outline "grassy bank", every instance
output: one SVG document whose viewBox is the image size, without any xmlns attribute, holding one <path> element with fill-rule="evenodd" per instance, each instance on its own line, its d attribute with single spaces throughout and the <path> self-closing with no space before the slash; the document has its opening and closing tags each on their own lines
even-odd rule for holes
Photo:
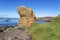
<svg viewBox="0 0 60 40">
<path fill-rule="evenodd" d="M 32 24 L 34 25 L 29 28 L 31 29 L 29 29 L 32 34 L 32 40 L 60 40 L 60 17 L 57 17 L 54 22 L 47 23 L 37 24 L 39 23 Z"/>
</svg>

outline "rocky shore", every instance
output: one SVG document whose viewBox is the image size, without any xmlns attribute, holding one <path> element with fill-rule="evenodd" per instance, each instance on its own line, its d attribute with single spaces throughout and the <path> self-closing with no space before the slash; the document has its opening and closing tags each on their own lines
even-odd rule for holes
<svg viewBox="0 0 60 40">
<path fill-rule="evenodd" d="M 0 30 L 0 40 L 31 40 L 31 35 L 30 34 L 25 32 L 22 28 L 14 27 L 8 27 L 10 28 L 6 27 L 1 27 Z"/>
<path fill-rule="evenodd" d="M 53 22 L 51 21 L 55 20 L 56 17 L 37 17 L 36 20 L 44 20 L 48 22 Z"/>
<path fill-rule="evenodd" d="M 9 27 L 5 26 L 6 27 L 0 27 L 0 40 L 31 40 L 31 38 L 32 38 L 30 33 L 29 33 L 27 29 L 35 22 L 36 18 L 32 10 L 29 8 L 22 6 L 20 7 L 18 7 L 18 13 L 20 16 L 18 25 L 13 27 Z"/>
</svg>

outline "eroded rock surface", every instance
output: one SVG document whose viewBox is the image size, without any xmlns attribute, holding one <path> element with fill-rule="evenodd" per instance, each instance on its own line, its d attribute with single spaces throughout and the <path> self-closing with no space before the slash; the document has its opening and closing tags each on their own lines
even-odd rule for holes
<svg viewBox="0 0 60 40">
<path fill-rule="evenodd" d="M 29 8 L 23 6 L 19 6 L 21 7 L 18 7 L 18 12 L 20 16 L 19 23 L 20 26 L 25 27 L 30 27 L 28 26 L 32 25 L 32 23 L 34 23 L 36 18 L 32 10 Z"/>
<path fill-rule="evenodd" d="M 0 32 L 0 40 L 31 40 L 31 38 L 30 34 L 26 33 L 22 30 L 18 28 L 14 29 L 16 28 L 10 28 L 12 29 L 7 28 L 10 30 L 4 32 Z"/>
</svg>

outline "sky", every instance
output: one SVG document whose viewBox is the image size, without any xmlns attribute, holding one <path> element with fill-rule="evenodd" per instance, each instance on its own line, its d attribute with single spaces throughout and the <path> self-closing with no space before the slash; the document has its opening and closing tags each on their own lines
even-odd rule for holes
<svg viewBox="0 0 60 40">
<path fill-rule="evenodd" d="M 53 16 L 58 16 L 56 15 L 60 14 L 60 0 L 0 0 L 0 17 L 9 18 L 19 18 L 20 17 L 17 11 L 17 8 L 20 6 L 24 6 L 28 7 L 32 9 L 36 16 L 36 17 L 40 17 Z"/>
</svg>

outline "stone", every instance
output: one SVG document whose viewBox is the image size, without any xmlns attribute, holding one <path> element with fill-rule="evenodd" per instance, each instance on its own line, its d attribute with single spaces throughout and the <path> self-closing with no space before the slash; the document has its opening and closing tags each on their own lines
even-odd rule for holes
<svg viewBox="0 0 60 40">
<path fill-rule="evenodd" d="M 20 6 L 19 8 L 18 6 L 18 13 L 20 16 L 19 20 L 19 24 L 18 25 L 24 28 L 28 28 L 30 26 L 34 23 L 36 19 L 35 15 L 32 10 L 33 9 L 28 8 L 24 6 Z"/>
<path fill-rule="evenodd" d="M 18 9 L 18 13 L 19 13 L 19 15 L 21 15 L 21 19 L 19 19 L 19 25 L 21 25 L 21 26 L 19 26 L 17 25 L 17 26 L 11 26 L 10 28 L 9 26 L 0 27 L 0 40 L 31 40 L 31 35 L 29 33 L 26 33 L 23 28 L 18 28 L 22 26 L 27 26 L 26 28 L 31 25 L 30 24 L 32 24 L 32 22 L 34 22 L 35 21 L 35 18 L 34 18 L 35 16 L 33 16 L 34 15 L 29 13 L 28 15 L 27 14 L 25 14 L 25 12 L 20 12 L 21 10 L 24 11 L 24 10 L 22 10 L 22 9 L 24 9 L 24 7 L 22 7 L 22 9 Z M 26 10 L 30 12 L 32 10 L 28 9 L 28 10 L 25 8 Z M 31 14 L 32 16 L 30 16 Z M 29 11 L 30 10 L 30 11 Z M 27 12 L 28 13 L 28 12 Z M 21 14 L 20 13 L 21 13 Z M 30 24 L 29 24 L 30 23 Z"/>
<path fill-rule="evenodd" d="M 31 35 L 25 32 L 24 31 L 17 28 L 16 29 L 12 28 L 11 30 L 5 32 L 1 32 L 0 35 L 0 40 L 31 40 Z M 9 28 L 8 27 L 8 29 L 9 29 Z M 28 37 L 28 35 L 29 35 L 29 36 Z"/>
</svg>

